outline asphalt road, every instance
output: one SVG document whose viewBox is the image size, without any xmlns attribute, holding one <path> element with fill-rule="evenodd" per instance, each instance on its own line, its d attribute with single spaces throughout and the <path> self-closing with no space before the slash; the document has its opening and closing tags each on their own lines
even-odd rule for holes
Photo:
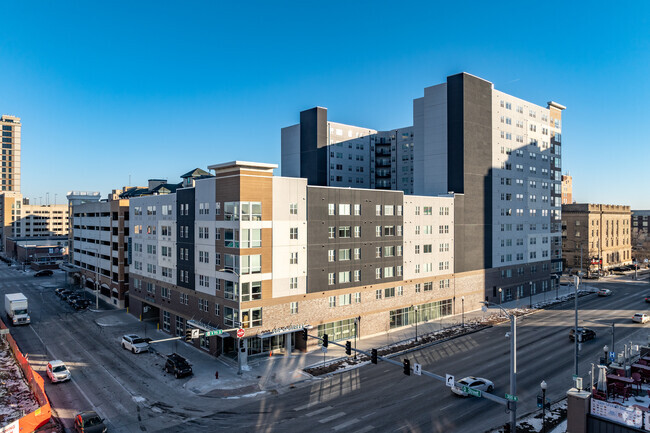
<svg viewBox="0 0 650 433">
<path fill-rule="evenodd" d="M 65 359 L 72 371 L 72 382 L 53 385 L 46 379 L 46 389 L 55 413 L 69 430 L 75 411 L 94 409 L 107 419 L 111 432 L 168 432 L 211 431 L 226 428 L 231 431 L 294 432 L 357 432 L 374 431 L 445 432 L 482 432 L 509 420 L 504 407 L 484 399 L 455 397 L 443 384 L 425 376 L 404 376 L 400 367 L 380 362 L 325 379 L 308 381 L 293 389 L 282 389 L 277 393 L 251 399 L 220 399 L 197 396 L 179 386 L 182 382 L 167 378 L 157 369 L 142 361 L 147 354 L 133 355 L 122 350 L 114 336 L 95 323 L 99 313 L 74 311 L 54 295 L 53 288 L 63 282 L 61 274 L 46 278 L 35 278 L 4 266 L 0 267 L 0 294 L 22 291 L 29 297 L 33 325 L 13 328 L 12 333 L 36 370 L 44 376 L 45 365 L 49 359 Z M 552 400 L 561 399 L 572 385 L 573 363 L 573 346 L 568 339 L 568 330 L 573 324 L 573 303 L 568 303 L 518 319 L 518 391 L 520 415 L 534 410 L 540 382 L 545 379 L 548 384 L 547 396 Z M 407 356 L 426 370 L 442 375 L 452 374 L 458 379 L 468 375 L 486 376 L 496 384 L 495 394 L 501 396 L 509 391 L 509 340 L 504 336 L 510 326 L 504 324 L 411 353 Z M 613 289 L 614 295 L 601 299 L 593 295 L 580 298 L 581 325 L 590 326 L 597 332 L 597 338 L 584 344 L 581 354 L 580 375 L 588 382 L 590 363 L 597 361 L 605 344 L 611 345 L 610 324 L 616 322 L 617 351 L 626 342 L 645 343 L 650 326 L 631 323 L 633 312 L 649 310 L 642 298 L 650 293 L 647 281 L 641 284 L 609 282 L 599 285 Z"/>
<path fill-rule="evenodd" d="M 299 389 L 251 402 L 233 411 L 220 411 L 208 417 L 194 420 L 187 426 L 192 430 L 216 424 L 239 431 L 284 432 L 365 432 L 369 431 L 396 432 L 482 432 L 507 422 L 509 418 L 504 407 L 484 399 L 455 397 L 443 383 L 423 376 L 405 376 L 400 367 L 381 362 L 311 383 Z M 573 384 L 574 358 L 573 345 L 568 338 L 568 332 L 574 321 L 573 301 L 518 319 L 518 359 L 517 394 L 519 398 L 518 414 L 523 415 L 536 409 L 536 399 L 542 380 L 548 383 L 547 397 L 553 401 L 562 399 Z M 486 377 L 495 382 L 495 394 L 503 397 L 509 390 L 509 340 L 505 336 L 510 324 L 504 324 L 409 354 L 410 361 L 421 363 L 424 369 L 441 375 L 452 374 L 458 379 L 468 375 Z M 599 283 L 602 287 L 612 288 L 614 294 L 609 297 L 588 296 L 579 298 L 580 312 L 580 325 L 592 327 L 597 333 L 596 339 L 584 343 L 580 353 L 579 372 L 587 385 L 592 362 L 597 362 L 604 345 L 611 345 L 611 323 L 616 322 L 617 352 L 627 342 L 646 343 L 650 325 L 633 324 L 631 317 L 636 311 L 648 311 L 648 306 L 643 299 L 650 291 L 647 281 L 641 284 Z"/>
</svg>

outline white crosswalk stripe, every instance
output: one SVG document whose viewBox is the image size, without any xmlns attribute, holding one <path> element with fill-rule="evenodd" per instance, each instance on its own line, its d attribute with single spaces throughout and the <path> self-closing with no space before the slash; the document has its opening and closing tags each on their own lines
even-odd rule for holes
<svg viewBox="0 0 650 433">
<path fill-rule="evenodd" d="M 357 417 L 346 422 L 333 427 L 333 430 L 337 431 L 343 429 L 344 429 L 360 421 Z"/>
<path fill-rule="evenodd" d="M 342 417 L 346 415 L 346 413 L 344 412 L 339 412 L 335 414 L 320 420 L 318 422 L 323 424 Z"/>
<path fill-rule="evenodd" d="M 310 417 L 319 414 L 328 410 L 332 409 L 332 407 L 331 406 L 327 406 L 312 412 L 306 414 L 307 417 Z"/>
</svg>

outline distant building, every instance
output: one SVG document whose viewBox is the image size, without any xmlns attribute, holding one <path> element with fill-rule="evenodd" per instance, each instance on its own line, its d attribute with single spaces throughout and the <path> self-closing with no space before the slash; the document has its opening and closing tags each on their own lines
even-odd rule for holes
<svg viewBox="0 0 650 433">
<path fill-rule="evenodd" d="M 3 192 L 20 192 L 21 188 L 20 182 L 21 176 L 21 118 L 8 115 L 2 115 L 0 118 L 0 126 L 2 130 L 2 169 L 0 190 Z"/>
<path fill-rule="evenodd" d="M 562 250 L 566 268 L 581 269 L 586 272 L 596 272 L 600 270 L 607 270 L 632 263 L 631 244 L 631 212 L 629 206 L 592 204 L 568 204 L 562 206 Z"/>
<path fill-rule="evenodd" d="M 568 175 L 562 175 L 562 204 L 573 204 L 572 191 L 572 177 Z"/>
<path fill-rule="evenodd" d="M 56 268 L 62 261 L 67 260 L 68 252 L 68 236 L 44 236 L 36 238 L 30 237 L 23 238 L 19 237 L 7 239 L 7 247 L 6 256 L 35 269 L 52 268 Z"/>
</svg>

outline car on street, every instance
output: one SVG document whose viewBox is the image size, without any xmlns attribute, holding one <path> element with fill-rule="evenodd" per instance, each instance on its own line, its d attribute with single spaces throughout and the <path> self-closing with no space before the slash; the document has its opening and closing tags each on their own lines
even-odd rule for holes
<svg viewBox="0 0 650 433">
<path fill-rule="evenodd" d="M 646 302 L 650 303 L 650 297 L 646 297 L 645 299 L 645 303 Z"/>
<path fill-rule="evenodd" d="M 468 376 L 458 381 L 457 380 L 452 388 L 451 386 L 451 390 L 454 394 L 468 398 L 469 394 L 461 389 L 465 386 L 476 390 L 488 392 L 489 393 L 493 391 L 494 387 L 493 382 L 487 379 L 473 376 Z"/>
<path fill-rule="evenodd" d="M 71 305 L 75 302 L 82 299 L 80 295 L 76 294 L 72 294 L 66 298 L 66 301 Z"/>
<path fill-rule="evenodd" d="M 76 432 L 85 433 L 104 433 L 107 431 L 107 427 L 104 423 L 104 421 L 96 412 L 92 411 L 86 411 L 75 414 L 75 420 L 74 427 Z"/>
<path fill-rule="evenodd" d="M 37 271 L 34 275 L 34 277 L 38 277 L 51 276 L 53 275 L 53 271 L 48 269 L 44 270 Z"/>
<path fill-rule="evenodd" d="M 598 290 L 597 295 L 600 296 L 610 296 L 612 293 L 612 291 L 608 289 L 602 288 Z"/>
<path fill-rule="evenodd" d="M 86 299 L 80 298 L 71 303 L 71 306 L 76 310 L 81 310 L 89 307 L 90 303 L 90 301 Z"/>
<path fill-rule="evenodd" d="M 634 322 L 641 323 L 645 323 L 649 321 L 650 321 L 650 315 L 649 315 L 645 313 L 635 313 L 632 319 Z"/>
<path fill-rule="evenodd" d="M 595 338 L 596 336 L 596 332 L 591 329 L 584 327 L 579 327 L 578 330 L 579 340 L 580 342 L 584 342 Z M 575 339 L 575 328 L 571 328 L 569 332 L 569 337 L 570 341 L 574 341 Z"/>
<path fill-rule="evenodd" d="M 69 380 L 71 379 L 71 373 L 65 365 L 61 360 L 53 360 L 48 362 L 46 369 L 46 373 L 48 377 L 52 383 L 57 383 Z"/>
<path fill-rule="evenodd" d="M 183 356 L 173 353 L 168 355 L 164 369 L 167 373 L 174 375 L 177 379 L 181 377 L 191 375 L 193 374 L 191 365 L 189 363 Z"/>
<path fill-rule="evenodd" d="M 67 289 L 63 289 L 63 290 L 56 292 L 56 295 L 60 297 L 61 299 L 65 299 L 70 295 L 74 293 L 71 290 Z"/>
<path fill-rule="evenodd" d="M 139 353 L 144 352 L 149 350 L 149 343 L 144 339 L 135 334 L 123 335 L 121 344 L 123 349 L 129 350 L 133 353 Z"/>
</svg>

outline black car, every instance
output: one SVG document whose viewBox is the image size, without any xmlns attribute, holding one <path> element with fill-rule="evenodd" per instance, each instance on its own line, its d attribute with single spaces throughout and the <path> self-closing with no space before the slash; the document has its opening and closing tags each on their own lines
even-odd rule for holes
<svg viewBox="0 0 650 433">
<path fill-rule="evenodd" d="M 107 431 L 107 427 L 104 423 L 104 421 L 96 412 L 92 411 L 85 411 L 79 413 L 75 415 L 75 422 L 74 427 L 76 432 L 91 433 L 103 433 Z"/>
<path fill-rule="evenodd" d="M 48 269 L 44 269 L 46 270 L 41 270 L 36 272 L 34 275 L 34 277 L 52 276 L 53 275 L 53 271 Z"/>
<path fill-rule="evenodd" d="M 580 327 L 579 326 L 578 330 L 579 340 L 579 342 L 584 342 L 595 338 L 596 336 L 596 332 L 588 328 Z M 571 328 L 569 332 L 569 337 L 570 341 L 574 341 L 575 339 L 574 335 L 575 333 L 575 329 Z"/>
<path fill-rule="evenodd" d="M 66 298 L 67 302 L 71 305 L 78 300 L 80 300 L 82 299 L 80 295 L 76 294 L 72 294 Z"/>
<path fill-rule="evenodd" d="M 90 305 L 90 301 L 86 299 L 80 298 L 72 302 L 71 305 L 75 310 L 81 310 L 86 308 Z"/>
<path fill-rule="evenodd" d="M 191 365 L 189 363 L 185 358 L 175 353 L 173 353 L 169 355 L 168 354 L 166 363 L 164 369 L 167 373 L 174 374 L 177 379 L 184 376 L 188 376 L 193 374 Z"/>
<path fill-rule="evenodd" d="M 62 299 L 66 299 L 69 296 L 73 294 L 73 293 L 71 290 L 66 289 L 56 292 L 57 296 L 58 296 Z"/>
</svg>

